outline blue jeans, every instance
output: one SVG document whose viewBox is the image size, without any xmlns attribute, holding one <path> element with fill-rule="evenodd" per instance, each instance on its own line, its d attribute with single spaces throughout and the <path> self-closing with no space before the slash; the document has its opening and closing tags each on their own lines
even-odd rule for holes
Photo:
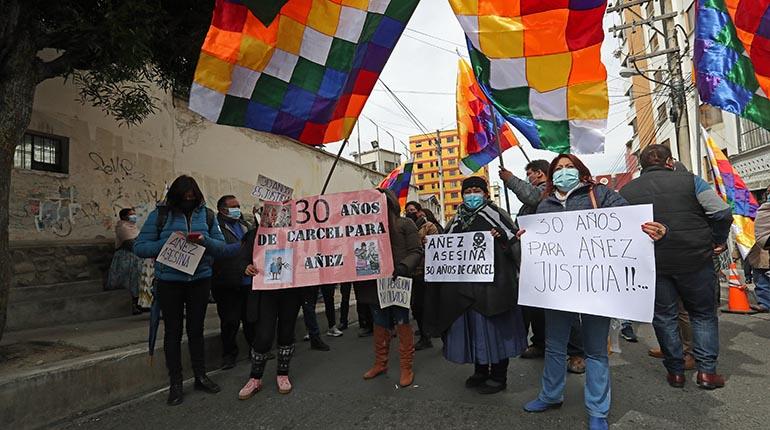
<svg viewBox="0 0 770 430">
<path fill-rule="evenodd" d="M 585 405 L 588 415 L 607 418 L 611 401 L 610 378 L 610 372 L 607 346 L 610 318 L 605 317 L 552 310 L 545 310 L 545 328 L 546 332 L 545 365 L 542 378 L 542 387 L 538 399 L 551 404 L 563 402 L 563 393 L 566 383 L 566 369 L 567 347 L 570 336 L 570 328 L 580 316 L 582 322 L 582 342 L 585 353 L 586 375 L 584 394 Z"/>
<path fill-rule="evenodd" d="M 754 268 L 752 271 L 752 275 L 755 287 L 754 291 L 759 304 L 764 306 L 770 308 L 770 275 L 768 277 L 769 269 L 760 269 Z"/>
<path fill-rule="evenodd" d="M 409 324 L 409 309 L 403 308 L 399 306 L 392 306 L 382 309 L 377 305 L 370 305 L 372 312 L 374 324 L 390 329 L 394 325 Z"/>
<path fill-rule="evenodd" d="M 695 358 L 699 372 L 716 373 L 719 350 L 718 317 L 716 308 L 717 276 L 712 261 L 708 260 L 700 270 L 691 273 L 672 275 L 657 275 L 655 305 L 653 326 L 664 357 L 663 363 L 669 373 L 680 375 L 684 373 L 683 346 L 678 327 L 679 298 L 689 315 L 693 340 L 692 353 Z"/>
</svg>

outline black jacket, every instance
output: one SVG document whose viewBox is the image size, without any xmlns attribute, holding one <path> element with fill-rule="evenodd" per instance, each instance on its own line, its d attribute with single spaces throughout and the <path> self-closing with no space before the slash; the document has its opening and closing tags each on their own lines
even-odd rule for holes
<svg viewBox="0 0 770 430">
<path fill-rule="evenodd" d="M 691 273 L 701 269 L 712 258 L 715 239 L 714 231 L 728 230 L 732 221 L 729 212 L 720 215 L 724 210 L 718 212 L 719 217 L 709 216 L 699 200 L 696 185 L 697 180 L 692 173 L 685 171 L 676 171 L 663 167 L 653 166 L 645 169 L 639 178 L 632 181 L 621 189 L 620 194 L 631 204 L 653 204 L 654 220 L 666 225 L 668 231 L 665 238 L 655 243 L 656 273 L 664 275 Z M 716 228 L 712 230 L 712 222 Z"/>
<path fill-rule="evenodd" d="M 429 288 L 437 290 L 426 307 L 426 320 L 429 332 L 435 334 L 443 333 L 469 308 L 489 317 L 509 311 L 517 306 L 518 292 L 517 285 L 518 269 L 514 263 L 511 246 L 516 241 L 514 224 L 509 215 L 491 203 L 482 209 L 484 215 L 478 215 L 466 229 L 455 219 L 447 227 L 447 233 L 461 233 L 477 231 L 491 231 L 493 227 L 505 233 L 506 240 L 494 240 L 494 264 L 495 268 L 494 281 L 490 283 L 447 283 L 429 286 Z"/>
<path fill-rule="evenodd" d="M 212 288 L 239 288 L 243 286 L 244 270 L 239 256 L 234 257 L 222 257 L 215 259 L 213 266 Z M 232 230 L 227 220 L 222 214 L 217 214 L 218 222 L 227 244 L 232 244 L 241 242 Z M 247 233 L 252 227 L 246 222 L 242 220 L 235 225 L 244 228 Z M 246 236 L 244 234 L 244 241 Z"/>
</svg>

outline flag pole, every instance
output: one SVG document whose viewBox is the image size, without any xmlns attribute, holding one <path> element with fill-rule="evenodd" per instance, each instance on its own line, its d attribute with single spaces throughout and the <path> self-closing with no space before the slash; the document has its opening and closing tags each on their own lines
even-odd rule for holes
<svg viewBox="0 0 770 430">
<path fill-rule="evenodd" d="M 345 147 L 348 142 L 348 138 L 345 138 L 338 152 L 331 168 L 328 174 L 322 189 L 321 195 L 325 194 L 329 183 L 343 151 Z"/>
<path fill-rule="evenodd" d="M 525 158 L 528 163 L 532 162 L 528 155 L 523 148 L 523 147 L 519 141 L 519 143 L 517 146 L 518 146 Z"/>
<path fill-rule="evenodd" d="M 492 106 L 493 111 L 492 114 L 493 129 L 493 133 L 495 141 L 497 147 L 499 163 L 501 168 L 505 168 L 504 164 L 503 155 L 501 148 L 499 136 L 499 132 L 497 123 L 496 119 L 496 112 Z M 505 195 L 506 209 L 509 214 L 511 210 L 510 205 L 510 199 L 504 183 L 501 190 Z"/>
</svg>

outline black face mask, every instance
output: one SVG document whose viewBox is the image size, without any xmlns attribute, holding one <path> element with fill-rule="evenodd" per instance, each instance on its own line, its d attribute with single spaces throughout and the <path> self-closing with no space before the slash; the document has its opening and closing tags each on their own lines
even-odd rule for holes
<svg viewBox="0 0 770 430">
<path fill-rule="evenodd" d="M 183 200 L 179 205 L 180 209 L 185 212 L 190 212 L 195 209 L 198 205 L 198 202 L 195 200 Z"/>
<path fill-rule="evenodd" d="M 410 219 L 416 222 L 418 218 L 417 213 L 411 212 L 413 213 L 406 213 L 405 216 Z"/>
</svg>

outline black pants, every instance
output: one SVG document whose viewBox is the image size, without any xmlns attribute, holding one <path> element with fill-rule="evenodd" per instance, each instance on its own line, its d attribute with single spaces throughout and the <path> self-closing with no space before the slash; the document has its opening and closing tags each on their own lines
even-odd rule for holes
<svg viewBox="0 0 770 430">
<path fill-rule="evenodd" d="M 292 345 L 294 341 L 295 326 L 303 298 L 303 289 L 290 288 L 279 290 L 266 290 L 260 292 L 259 316 L 257 321 L 256 334 L 253 345 L 255 353 L 266 354 L 272 346 L 276 336 L 276 328 L 278 335 L 277 342 L 279 347 Z"/>
<path fill-rule="evenodd" d="M 186 318 L 188 344 L 194 375 L 201 376 L 205 374 L 204 332 L 204 323 L 210 290 L 211 280 L 207 278 L 191 282 L 175 282 L 157 281 L 157 298 L 162 312 L 165 333 L 164 340 L 164 349 L 167 369 L 172 383 L 182 383 L 181 343 L 182 333 L 184 326 L 183 318 Z"/>
<path fill-rule="evenodd" d="M 318 299 L 319 287 L 323 298 L 328 327 L 330 328 L 336 325 L 336 319 L 334 305 L 334 291 L 336 284 L 326 285 L 303 288 L 304 292 L 304 296 L 302 305 L 303 315 L 308 332 L 312 336 L 320 335 L 320 328 L 318 324 L 315 312 L 316 304 Z"/>
<path fill-rule="evenodd" d="M 212 290 L 213 296 L 216 302 L 217 310 L 220 321 L 220 336 L 222 343 L 222 352 L 223 358 L 236 360 L 239 352 L 237 344 L 237 334 L 242 323 L 243 326 L 243 333 L 248 345 L 253 345 L 256 327 L 256 322 L 249 323 L 246 317 L 248 296 L 251 290 L 251 285 L 243 286 L 215 286 Z"/>
<path fill-rule="evenodd" d="M 348 325 L 349 321 L 349 315 L 350 299 L 352 287 L 352 283 L 347 283 L 343 284 L 340 284 L 341 299 L 340 308 L 340 325 Z"/>
<path fill-rule="evenodd" d="M 412 314 L 417 323 L 421 336 L 427 338 L 431 337 L 425 332 L 424 325 L 424 320 L 426 297 L 426 289 L 427 287 L 423 276 L 416 276 L 413 278 L 411 302 Z"/>
<path fill-rule="evenodd" d="M 532 335 L 530 341 L 531 345 L 545 349 L 545 325 L 544 310 L 541 308 L 522 306 L 525 330 L 532 329 Z"/>
</svg>

